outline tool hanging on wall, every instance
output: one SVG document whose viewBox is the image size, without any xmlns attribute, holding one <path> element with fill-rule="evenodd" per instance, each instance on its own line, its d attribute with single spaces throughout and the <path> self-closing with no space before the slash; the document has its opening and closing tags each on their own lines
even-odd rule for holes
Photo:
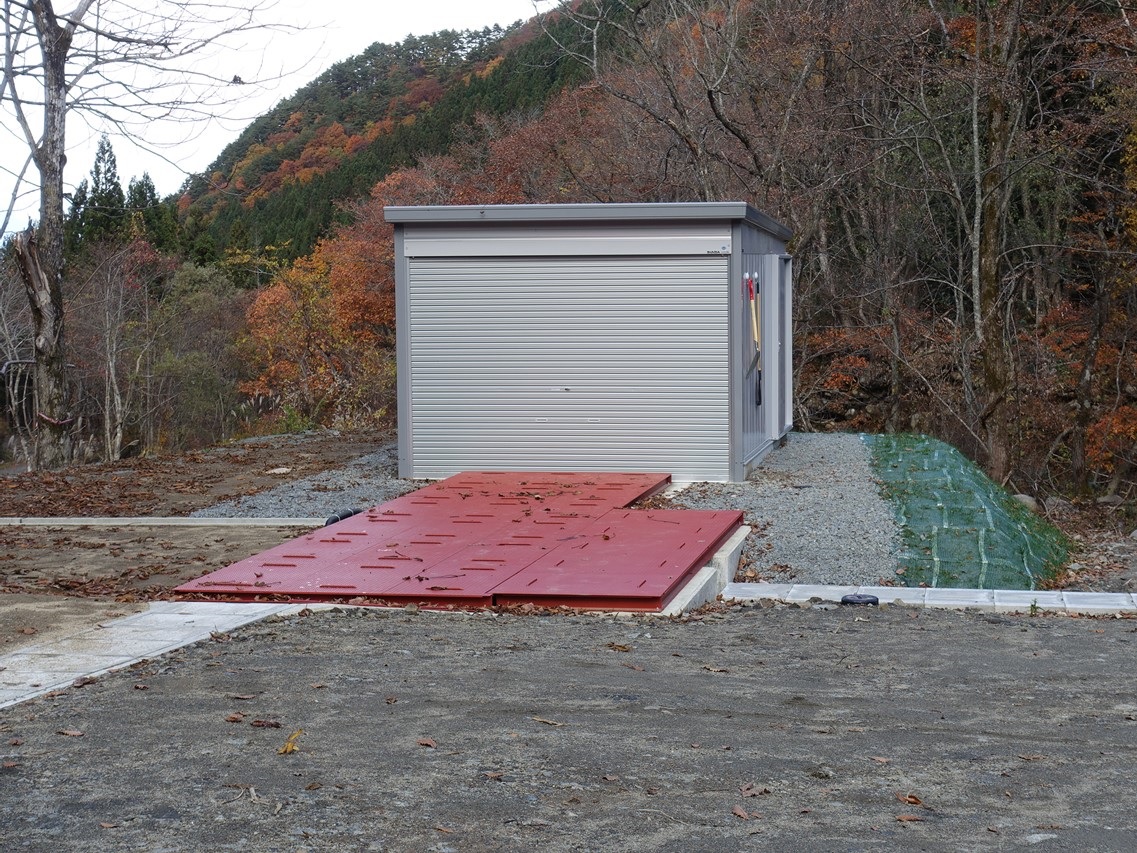
<svg viewBox="0 0 1137 853">
<path fill-rule="evenodd" d="M 756 383 L 755 398 L 757 407 L 762 405 L 762 378 L 761 355 L 760 308 L 758 298 L 760 294 L 755 275 L 750 273 L 746 273 L 745 283 L 749 294 L 751 330 L 755 353 L 745 375 L 749 375 L 751 371 L 756 371 Z"/>
</svg>

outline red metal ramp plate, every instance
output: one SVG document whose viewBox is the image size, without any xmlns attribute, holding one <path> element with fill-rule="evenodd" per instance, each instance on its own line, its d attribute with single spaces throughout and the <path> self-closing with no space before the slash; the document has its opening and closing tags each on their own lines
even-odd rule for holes
<svg viewBox="0 0 1137 853">
<path fill-rule="evenodd" d="M 177 592 L 214 594 L 247 598 L 263 595 L 287 596 L 307 600 L 344 597 L 379 597 L 413 577 L 424 575 L 445 559 L 467 548 L 471 541 L 497 536 L 502 529 L 515 527 L 512 517 L 478 513 L 439 517 L 399 514 L 395 522 L 383 523 L 394 516 L 379 509 L 338 522 L 178 587 Z M 488 604 L 488 588 L 472 596 Z M 470 599 L 470 595 L 445 597 Z"/>
<path fill-rule="evenodd" d="M 464 472 L 430 485 L 400 499 L 414 498 L 420 500 L 457 496 L 460 501 L 477 501 L 481 505 L 507 511 L 511 506 L 525 509 L 546 508 L 561 512 L 597 515 L 616 507 L 625 507 L 666 487 L 671 481 L 670 474 L 654 473 L 512 472 Z"/>
<path fill-rule="evenodd" d="M 384 600 L 393 603 L 430 603 L 433 599 L 444 598 L 450 603 L 468 604 L 480 599 L 489 604 L 492 591 L 503 582 L 541 558 L 579 539 L 584 530 L 598 519 L 568 514 L 538 511 L 529 516 L 514 519 L 502 526 L 486 531 L 486 536 L 456 552 L 450 553 L 428 564 L 424 561 L 411 566 L 413 573 L 382 593 Z M 415 550 L 399 543 L 391 544 L 401 554 L 415 554 Z"/>
<path fill-rule="evenodd" d="M 297 600 L 370 599 L 379 602 L 469 606 L 489 605 L 493 590 L 513 575 L 577 537 L 582 529 L 612 510 L 660 490 L 671 480 L 667 474 L 636 474 L 479 472 L 459 474 L 177 587 L 177 593 L 249 599 L 271 596 Z"/>
<path fill-rule="evenodd" d="M 587 527 L 557 549 L 541 557 L 492 590 L 495 604 L 535 602 L 543 605 L 630 610 L 661 610 L 688 577 L 704 566 L 721 545 L 740 527 L 744 515 L 737 511 L 648 510 L 614 510 Z"/>
</svg>

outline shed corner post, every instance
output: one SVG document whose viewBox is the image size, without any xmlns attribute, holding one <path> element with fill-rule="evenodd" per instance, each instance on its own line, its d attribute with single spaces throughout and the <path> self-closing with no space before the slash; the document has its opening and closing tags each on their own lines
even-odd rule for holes
<svg viewBox="0 0 1137 853">
<path fill-rule="evenodd" d="M 781 437 L 785 437 L 793 429 L 793 391 L 794 387 L 793 368 L 793 307 L 794 303 L 793 270 L 793 257 L 788 254 L 783 254 L 779 258 L 780 262 L 781 318 L 782 364 L 781 362 L 782 382 L 780 399 L 781 421 Z"/>
<path fill-rule="evenodd" d="M 410 316 L 409 303 L 409 271 L 404 249 L 405 227 L 404 223 L 394 223 L 394 252 L 396 319 L 396 359 L 398 455 L 398 473 L 401 478 L 413 478 L 415 474 L 412 421 L 411 384 L 411 345 L 409 327 Z"/>
<path fill-rule="evenodd" d="M 729 386 L 728 393 L 728 455 L 727 474 L 729 482 L 744 482 L 752 468 L 746 458 L 746 433 L 744 424 L 746 347 L 747 337 L 743 332 L 745 307 L 742 291 L 744 264 L 745 230 L 749 227 L 744 218 L 737 218 L 731 224 L 732 248 L 729 262 L 727 312 L 728 334 L 728 352 L 727 365 Z"/>
</svg>

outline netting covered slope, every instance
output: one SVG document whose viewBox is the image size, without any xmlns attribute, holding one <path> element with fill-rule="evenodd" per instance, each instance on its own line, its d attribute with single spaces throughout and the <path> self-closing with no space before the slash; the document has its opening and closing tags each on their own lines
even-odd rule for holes
<svg viewBox="0 0 1137 853">
<path fill-rule="evenodd" d="M 992 589 L 1033 589 L 1058 571 L 1068 559 L 1069 542 L 1058 529 L 1023 506 L 951 445 L 923 435 L 865 435 L 883 493 L 897 513 L 903 542 L 898 579 L 909 586 Z"/>
</svg>

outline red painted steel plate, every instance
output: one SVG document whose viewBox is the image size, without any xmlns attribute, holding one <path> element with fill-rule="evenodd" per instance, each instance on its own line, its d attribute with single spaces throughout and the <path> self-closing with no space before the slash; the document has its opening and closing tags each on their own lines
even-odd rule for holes
<svg viewBox="0 0 1137 853">
<path fill-rule="evenodd" d="M 685 580 L 709 562 L 714 553 L 742 525 L 742 513 L 737 511 L 638 510 L 613 510 L 583 529 L 561 547 L 545 555 L 495 588 L 494 601 L 502 604 L 526 602 L 596 608 L 661 610 Z"/>
<path fill-rule="evenodd" d="M 353 599 L 390 603 L 420 603 L 430 606 L 484 606 L 494 602 L 539 601 L 585 607 L 658 608 L 738 524 L 742 514 L 675 511 L 629 512 L 622 507 L 665 487 L 671 478 L 664 474 L 474 472 L 459 474 L 177 587 L 177 593 L 247 599 L 273 596 L 305 601 Z M 715 529 L 728 526 L 726 516 L 735 519 L 729 531 L 717 536 Z"/>
</svg>

